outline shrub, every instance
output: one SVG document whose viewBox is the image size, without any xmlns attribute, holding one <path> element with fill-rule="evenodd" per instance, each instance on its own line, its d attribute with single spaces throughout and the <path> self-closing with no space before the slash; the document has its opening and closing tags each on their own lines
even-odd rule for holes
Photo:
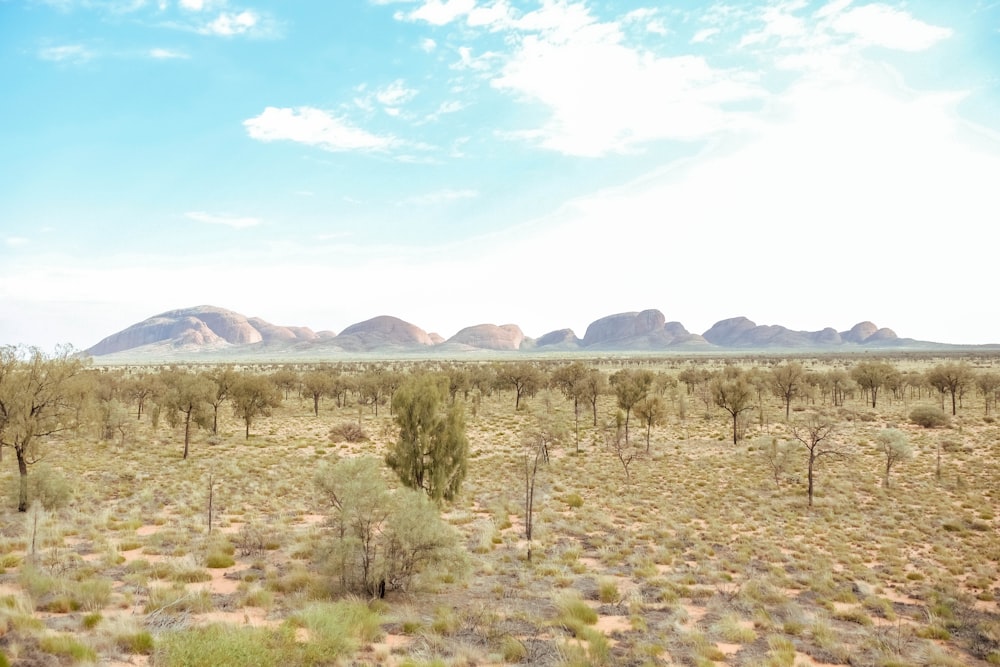
<svg viewBox="0 0 1000 667">
<path fill-rule="evenodd" d="M 235 564 L 234 558 L 229 554 L 219 551 L 214 551 L 209 553 L 206 559 L 206 567 L 213 569 L 219 569 L 231 567 Z"/>
<path fill-rule="evenodd" d="M 909 416 L 911 422 L 925 428 L 935 428 L 947 425 L 949 422 L 949 416 L 942 410 L 936 406 L 925 405 L 914 407 Z"/>
<path fill-rule="evenodd" d="M 368 437 L 363 427 L 355 422 L 345 422 L 332 427 L 329 432 L 329 438 L 333 443 L 342 442 L 348 442 L 355 443 L 367 440 Z"/>
<path fill-rule="evenodd" d="M 72 498 L 72 488 L 69 482 L 63 475 L 46 464 L 42 463 L 32 467 L 27 479 L 27 489 L 29 502 L 39 501 L 46 510 L 53 510 L 66 506 Z M 13 505 L 17 505 L 20 486 L 16 483 L 9 486 L 9 502 Z"/>
</svg>

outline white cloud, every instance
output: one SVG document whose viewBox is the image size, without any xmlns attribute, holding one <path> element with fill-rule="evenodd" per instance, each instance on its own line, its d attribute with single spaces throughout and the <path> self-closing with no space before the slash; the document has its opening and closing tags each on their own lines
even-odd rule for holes
<svg viewBox="0 0 1000 667">
<path fill-rule="evenodd" d="M 691 43 L 702 43 L 707 41 L 720 32 L 719 28 L 706 28 L 696 32 L 691 39 Z"/>
<path fill-rule="evenodd" d="M 169 49 L 159 48 L 154 48 L 149 50 L 148 55 L 152 58 L 161 60 L 178 59 L 186 59 L 190 57 L 185 53 Z"/>
<path fill-rule="evenodd" d="M 21 247 L 25 246 L 29 243 L 29 239 L 23 237 L 15 236 L 5 238 L 5 244 L 9 247 Z"/>
<path fill-rule="evenodd" d="M 237 229 L 242 229 L 256 226 L 262 223 L 258 218 L 235 216 L 227 214 L 213 214 L 201 211 L 193 211 L 185 213 L 185 217 L 191 220 L 203 223 L 210 224 L 227 226 Z"/>
<path fill-rule="evenodd" d="M 410 20 L 421 20 L 434 25 L 440 26 L 448 24 L 459 17 L 467 14 L 474 9 L 476 4 L 475 0 L 427 0 L 424 4 L 407 15 Z"/>
<path fill-rule="evenodd" d="M 437 44 L 435 40 L 431 38 L 425 38 L 421 40 L 420 45 L 420 49 L 428 53 L 433 52 L 437 48 Z"/>
<path fill-rule="evenodd" d="M 512 135 L 534 141 L 546 148 L 568 154 L 591 156 L 634 150 L 645 143 L 663 139 L 685 140 L 703 139 L 719 131 L 742 126 L 741 113 L 724 110 L 725 105 L 760 98 L 763 94 L 752 76 L 733 71 L 715 70 L 703 58 L 694 56 L 661 57 L 626 44 L 617 24 L 596 22 L 581 4 L 548 4 L 517 21 L 519 26 L 535 30 L 521 39 L 516 50 L 492 83 L 495 88 L 512 93 L 523 100 L 539 103 L 550 111 L 550 118 L 544 126 L 519 132 Z"/>
<path fill-rule="evenodd" d="M 835 31 L 854 35 L 863 43 L 903 51 L 922 51 L 951 36 L 953 31 L 948 28 L 934 26 L 915 19 L 909 13 L 881 4 L 870 4 L 834 14 L 831 25 Z"/>
<path fill-rule="evenodd" d="M 200 33 L 222 36 L 233 36 L 251 33 L 260 26 L 261 16 L 252 10 L 244 10 L 239 12 L 222 12 L 212 21 L 199 28 Z"/>
<path fill-rule="evenodd" d="M 189 11 L 201 11 L 205 6 L 205 0 L 180 0 L 179 5 L 182 8 Z"/>
<path fill-rule="evenodd" d="M 394 137 L 376 135 L 353 126 L 346 120 L 332 116 L 324 111 L 311 107 L 287 108 L 267 107 L 259 116 L 245 120 L 243 124 L 251 138 L 266 142 L 281 140 L 286 140 L 315 146 L 331 151 L 384 151 L 400 143 Z"/>
<path fill-rule="evenodd" d="M 416 89 L 407 88 L 403 80 L 397 80 L 392 83 L 376 91 L 375 96 L 379 103 L 387 107 L 398 107 L 412 100 L 417 94 Z"/>
<path fill-rule="evenodd" d="M 47 47 L 41 48 L 38 52 L 38 56 L 43 60 L 55 62 L 80 63 L 88 61 L 94 57 L 94 53 L 84 46 L 80 45 L 62 45 L 60 46 Z"/>
</svg>

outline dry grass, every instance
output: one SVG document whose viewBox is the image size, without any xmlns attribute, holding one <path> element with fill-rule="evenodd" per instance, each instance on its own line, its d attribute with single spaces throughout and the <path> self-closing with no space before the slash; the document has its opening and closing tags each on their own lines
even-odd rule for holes
<svg viewBox="0 0 1000 667">
<path fill-rule="evenodd" d="M 1000 664 L 1000 520 L 1000 426 L 983 418 L 982 398 L 971 396 L 947 429 L 924 429 L 908 421 L 912 409 L 937 397 L 883 398 L 875 411 L 856 395 L 840 408 L 796 399 L 792 418 L 818 408 L 837 416 L 836 436 L 847 457 L 823 462 L 817 470 L 815 506 L 806 507 L 804 453 L 793 448 L 777 479 L 763 443 L 791 438 L 782 403 L 772 397 L 747 425 L 746 440 L 732 446 L 727 417 L 680 387 L 666 397 L 671 416 L 653 431 L 649 455 L 642 437 L 627 481 L 618 458 L 605 444 L 603 422 L 614 418 L 613 397 L 602 397 L 596 430 L 583 411 L 580 454 L 572 441 L 555 448 L 537 480 L 531 562 L 524 536 L 522 436 L 541 416 L 572 425 L 572 404 L 544 389 L 516 413 L 511 392 L 479 397 L 467 417 L 472 454 L 464 490 L 444 516 L 463 536 L 472 567 L 469 577 L 426 580 L 420 590 L 390 593 L 358 636 L 339 647 L 360 664 L 683 664 L 784 665 L 815 664 Z M 126 447 L 96 442 L 84 432 L 46 443 L 47 465 L 71 484 L 74 502 L 46 512 L 31 555 L 29 525 L 8 503 L 0 512 L 0 646 L 15 663 L 38 653 L 56 654 L 63 663 L 124 660 L 178 645 L 177 633 L 229 623 L 283 647 L 292 634 L 321 627 L 336 596 L 320 565 L 327 540 L 324 507 L 310 480 L 321 462 L 339 457 L 384 454 L 394 431 L 387 409 L 359 414 L 365 439 L 332 438 L 331 431 L 360 420 L 356 404 L 338 408 L 328 399 L 314 417 L 311 400 L 291 398 L 244 439 L 242 425 L 226 412 L 218 438 L 199 431 L 187 461 L 181 459 L 180 432 L 142 420 Z M 894 468 L 891 488 L 881 485 L 884 459 L 875 445 L 876 434 L 891 426 L 905 432 L 915 455 Z M 16 483 L 13 465 L 5 461 L 0 481 L 7 488 Z M 802 360 L 817 371 L 843 362 L 835 359 Z M 213 478 L 213 532 L 208 534 L 209 476 Z M 684 360 L 661 360 L 653 366 L 676 373 Z M 899 368 L 917 368 L 932 362 L 902 360 Z M 318 645 L 295 654 L 314 655 Z"/>
</svg>

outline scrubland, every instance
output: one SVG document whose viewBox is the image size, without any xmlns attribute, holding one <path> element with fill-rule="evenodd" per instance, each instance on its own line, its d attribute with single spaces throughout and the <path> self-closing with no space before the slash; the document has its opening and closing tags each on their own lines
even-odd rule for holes
<svg viewBox="0 0 1000 667">
<path fill-rule="evenodd" d="M 541 389 L 515 409 L 515 393 L 501 390 L 465 399 L 470 453 L 468 473 L 458 498 L 441 506 L 442 515 L 460 536 L 468 564 L 374 599 L 340 593 L 324 568 L 331 508 L 312 480 L 322 463 L 365 454 L 382 459 L 397 433 L 389 408 L 323 399 L 314 416 L 312 400 L 292 392 L 271 415 L 257 419 L 247 440 L 243 423 L 224 408 L 218 434 L 194 430 L 188 459 L 182 459 L 183 431 L 145 417 L 105 442 L 88 429 L 63 432 L 43 442 L 44 458 L 30 470 L 32 508 L 16 513 L 17 469 L 6 454 L 0 472 L 4 498 L 0 521 L 0 646 L 9 664 L 204 665 L 503 665 L 1000 665 L 1000 425 L 984 412 L 983 398 L 969 391 L 955 417 L 940 428 L 922 428 L 908 419 L 915 406 L 941 404 L 937 393 L 880 394 L 876 409 L 856 390 L 839 407 L 823 396 L 797 396 L 787 422 L 784 403 L 772 395 L 742 417 L 743 439 L 733 445 L 731 416 L 681 383 L 663 392 L 668 416 L 649 431 L 632 423 L 629 466 L 607 437 L 617 409 L 613 394 L 599 398 L 598 427 L 582 406 L 578 446 L 575 439 L 573 405 L 554 389 Z M 832 421 L 838 454 L 818 461 L 813 507 L 807 506 L 805 449 L 791 435 L 791 425 L 817 413 Z M 532 543 L 525 540 L 525 436 L 543 422 L 566 427 L 536 475 Z M 879 432 L 893 426 L 905 434 L 914 455 L 892 467 L 890 486 L 884 485 L 885 456 L 875 443 Z M 599 367 L 608 373 L 628 362 L 675 374 L 690 365 L 758 365 L 762 360 L 604 360 Z M 850 360 L 803 359 L 805 367 L 818 371 Z M 360 430 L 363 440 L 343 439 Z"/>
</svg>

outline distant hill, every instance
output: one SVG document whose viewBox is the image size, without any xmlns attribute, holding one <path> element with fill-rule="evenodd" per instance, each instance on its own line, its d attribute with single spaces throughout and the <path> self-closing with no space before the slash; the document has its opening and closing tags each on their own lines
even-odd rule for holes
<svg viewBox="0 0 1000 667">
<path fill-rule="evenodd" d="M 163 312 L 111 335 L 85 351 L 92 356 L 125 355 L 132 357 L 223 355 L 316 356 L 321 357 L 357 354 L 416 353 L 462 354 L 479 351 L 548 353 L 586 351 L 651 352 L 659 351 L 776 350 L 898 348 L 934 349 L 948 346 L 898 337 L 894 331 L 866 321 L 840 332 L 831 327 L 816 331 L 795 331 L 779 325 L 758 325 L 744 316 L 721 320 L 701 335 L 689 332 L 680 322 L 668 322 L 662 312 L 654 309 L 608 315 L 592 322 L 581 339 L 570 328 L 549 332 L 536 339 L 527 336 L 517 324 L 479 324 L 464 328 L 448 339 L 393 316 L 383 315 L 349 326 L 340 332 L 318 331 L 302 326 L 280 326 L 218 307 L 205 305 Z"/>
</svg>

